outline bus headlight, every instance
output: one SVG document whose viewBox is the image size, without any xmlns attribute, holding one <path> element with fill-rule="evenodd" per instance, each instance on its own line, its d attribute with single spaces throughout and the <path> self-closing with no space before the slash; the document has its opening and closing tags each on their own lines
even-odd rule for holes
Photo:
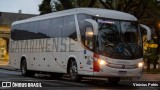
<svg viewBox="0 0 160 90">
<path fill-rule="evenodd" d="M 99 60 L 99 64 L 102 65 L 103 65 L 107 64 L 105 60 Z"/>
<path fill-rule="evenodd" d="M 143 67 L 144 63 L 143 62 L 139 62 L 138 64 L 138 68 L 139 68 Z"/>
</svg>

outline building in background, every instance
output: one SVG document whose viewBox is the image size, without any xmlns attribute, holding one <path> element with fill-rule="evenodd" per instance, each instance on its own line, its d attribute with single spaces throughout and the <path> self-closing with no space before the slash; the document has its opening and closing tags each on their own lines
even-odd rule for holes
<svg viewBox="0 0 160 90">
<path fill-rule="evenodd" d="M 23 14 L 21 10 L 20 9 L 18 13 L 3 12 L 0 12 L 0 60 L 8 60 L 8 51 L 9 51 L 8 47 L 9 47 L 8 45 L 10 36 L 11 24 L 15 21 L 16 21 L 20 20 L 25 19 L 36 16 L 37 15 L 29 14 Z"/>
</svg>

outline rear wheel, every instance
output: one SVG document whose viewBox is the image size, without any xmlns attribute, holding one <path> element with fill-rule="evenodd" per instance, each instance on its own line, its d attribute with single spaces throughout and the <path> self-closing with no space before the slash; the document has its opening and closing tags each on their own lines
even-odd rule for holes
<svg viewBox="0 0 160 90">
<path fill-rule="evenodd" d="M 111 83 L 116 84 L 121 80 L 121 77 L 108 77 L 108 81 Z"/>
<path fill-rule="evenodd" d="M 79 75 L 78 74 L 77 64 L 75 60 L 74 59 L 71 63 L 69 71 L 71 80 L 74 81 L 80 81 L 81 80 L 81 76 Z"/>
<path fill-rule="evenodd" d="M 23 59 L 21 63 L 21 72 L 23 76 L 34 76 L 36 74 L 32 71 L 27 70 L 27 66 L 26 59 Z"/>
</svg>

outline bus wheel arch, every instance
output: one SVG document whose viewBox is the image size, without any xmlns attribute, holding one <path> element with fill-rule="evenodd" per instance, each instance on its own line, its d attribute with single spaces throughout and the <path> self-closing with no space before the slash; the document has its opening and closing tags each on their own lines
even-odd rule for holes
<svg viewBox="0 0 160 90">
<path fill-rule="evenodd" d="M 35 72 L 27 70 L 27 62 L 26 57 L 23 56 L 21 59 L 20 66 L 21 72 L 23 76 L 34 76 L 35 74 Z"/>
<path fill-rule="evenodd" d="M 23 56 L 21 59 L 20 66 L 21 72 L 23 76 L 27 76 L 27 62 L 25 57 Z"/>
<path fill-rule="evenodd" d="M 22 56 L 21 58 L 20 65 L 20 69 L 21 69 L 23 61 L 26 60 L 26 57 Z"/>
<path fill-rule="evenodd" d="M 72 81 L 80 81 L 81 80 L 81 76 L 79 75 L 78 74 L 78 69 L 77 62 L 75 58 L 71 57 L 72 58 L 69 58 L 67 65 L 67 73 L 70 74 L 70 77 Z"/>
</svg>

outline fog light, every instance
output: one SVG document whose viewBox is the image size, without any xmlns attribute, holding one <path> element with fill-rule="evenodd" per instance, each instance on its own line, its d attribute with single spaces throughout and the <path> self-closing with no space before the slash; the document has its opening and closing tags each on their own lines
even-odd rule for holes
<svg viewBox="0 0 160 90">
<path fill-rule="evenodd" d="M 144 63 L 143 62 L 139 62 L 141 63 L 138 63 L 138 67 L 140 68 L 143 67 Z"/>
</svg>

